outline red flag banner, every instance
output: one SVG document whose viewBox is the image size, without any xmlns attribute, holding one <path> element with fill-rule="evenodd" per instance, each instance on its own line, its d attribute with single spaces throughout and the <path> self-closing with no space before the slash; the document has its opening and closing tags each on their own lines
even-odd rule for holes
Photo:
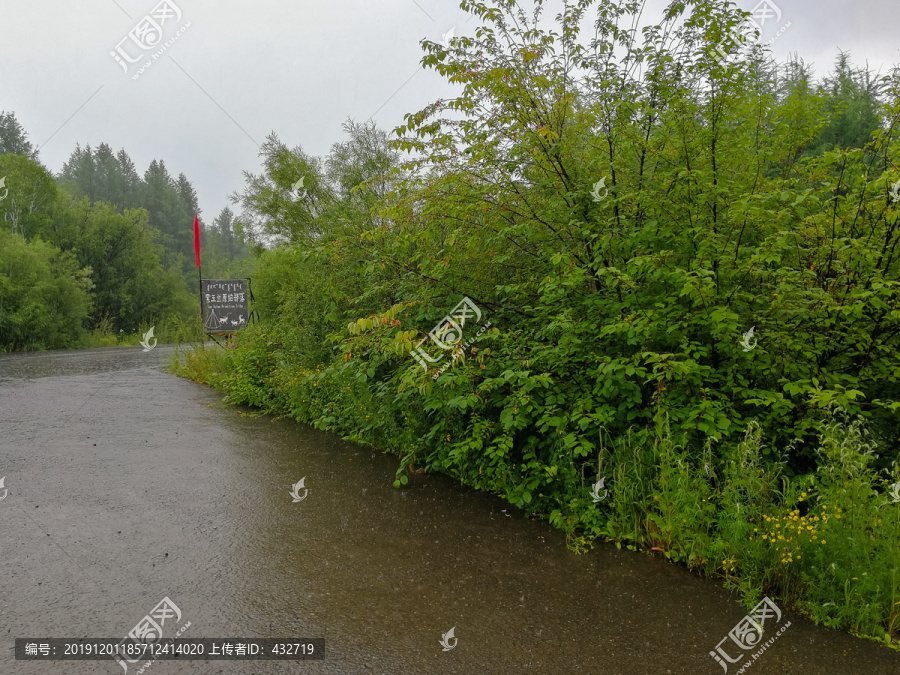
<svg viewBox="0 0 900 675">
<path fill-rule="evenodd" d="M 194 231 L 194 245 L 196 261 L 196 265 L 199 269 L 201 267 L 200 254 L 200 231 L 199 220 L 197 214 L 195 214 Z"/>
</svg>

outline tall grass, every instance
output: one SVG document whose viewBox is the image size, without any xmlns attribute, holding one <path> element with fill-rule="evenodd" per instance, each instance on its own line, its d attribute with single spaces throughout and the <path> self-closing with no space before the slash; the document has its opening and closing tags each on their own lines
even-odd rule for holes
<svg viewBox="0 0 900 675">
<path fill-rule="evenodd" d="M 710 467 L 709 447 L 695 459 L 684 445 L 674 440 L 666 419 L 659 420 L 652 450 L 633 443 L 633 435 L 616 443 L 609 515 L 604 534 L 621 545 L 660 552 L 669 558 L 724 579 L 727 587 L 739 593 L 748 606 L 767 594 L 825 624 L 874 638 L 896 647 L 900 620 L 900 505 L 886 489 L 900 480 L 896 465 L 892 476 L 881 476 L 873 468 L 876 447 L 860 419 L 851 420 L 840 408 L 831 408 L 818 430 L 819 471 L 811 475 L 787 476 L 785 466 L 790 447 L 776 454 L 777 460 L 764 458 L 762 432 L 758 424 L 750 423 L 741 442 L 727 452 L 722 467 Z"/>
</svg>

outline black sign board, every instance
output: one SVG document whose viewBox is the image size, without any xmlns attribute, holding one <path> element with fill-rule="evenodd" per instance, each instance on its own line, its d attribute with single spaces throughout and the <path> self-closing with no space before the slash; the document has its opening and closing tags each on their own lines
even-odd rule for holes
<svg viewBox="0 0 900 675">
<path fill-rule="evenodd" d="M 247 326 L 250 318 L 249 303 L 249 285 L 247 279 L 232 279 L 228 280 L 202 279 L 203 318 L 205 330 L 210 333 L 230 333 Z"/>
</svg>

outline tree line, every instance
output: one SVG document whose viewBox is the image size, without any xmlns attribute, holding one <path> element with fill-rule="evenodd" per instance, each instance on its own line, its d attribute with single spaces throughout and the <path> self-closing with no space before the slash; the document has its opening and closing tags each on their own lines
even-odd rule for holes
<svg viewBox="0 0 900 675">
<path fill-rule="evenodd" d="M 196 191 L 185 175 L 171 176 L 162 160 L 153 160 L 142 177 L 124 149 L 115 154 L 108 145 L 76 147 L 58 175 L 53 175 L 41 162 L 26 133 L 12 112 L 0 112 L 0 195 L 0 268 L 0 351 L 56 349 L 117 343 L 115 338 L 155 326 L 190 325 L 199 314 L 198 283 L 193 253 L 193 216 L 200 211 Z M 247 274 L 249 255 L 242 230 L 231 209 L 226 207 L 209 226 L 201 220 L 201 244 L 206 275 Z M 156 335 L 166 338 L 165 328 Z"/>
</svg>

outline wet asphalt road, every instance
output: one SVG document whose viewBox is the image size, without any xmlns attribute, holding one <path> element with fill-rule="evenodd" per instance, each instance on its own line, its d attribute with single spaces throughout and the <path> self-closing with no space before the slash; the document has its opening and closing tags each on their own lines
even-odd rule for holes
<svg viewBox="0 0 900 675">
<path fill-rule="evenodd" d="M 285 420 L 253 416 L 223 403 L 217 392 L 163 372 L 172 348 L 161 346 L 146 354 L 139 347 L 0 356 L 0 478 L 5 477 L 6 497 L 0 500 L 0 675 L 124 673 L 114 661 L 15 661 L 13 638 L 122 638 L 167 596 L 183 615 L 163 625 L 166 638 L 190 621 L 183 637 L 325 638 L 325 661 L 158 661 L 144 673 L 481 673 L 712 674 L 724 672 L 708 654 L 747 613 L 717 582 L 700 579 L 667 562 L 602 544 L 583 557 L 567 552 L 562 534 L 515 511 L 497 498 L 470 491 L 441 476 L 416 476 L 408 490 L 391 487 L 397 459 Z M 900 652 L 822 627 L 788 613 L 776 627 L 793 623 L 745 673 L 894 675 L 900 672 Z M 288 487 L 305 477 L 306 498 L 295 504 Z M 444 652 L 439 640 L 455 626 L 456 647 Z M 128 675 L 136 675 L 141 663 L 129 665 Z M 735 674 L 748 657 L 727 670 Z"/>
</svg>

